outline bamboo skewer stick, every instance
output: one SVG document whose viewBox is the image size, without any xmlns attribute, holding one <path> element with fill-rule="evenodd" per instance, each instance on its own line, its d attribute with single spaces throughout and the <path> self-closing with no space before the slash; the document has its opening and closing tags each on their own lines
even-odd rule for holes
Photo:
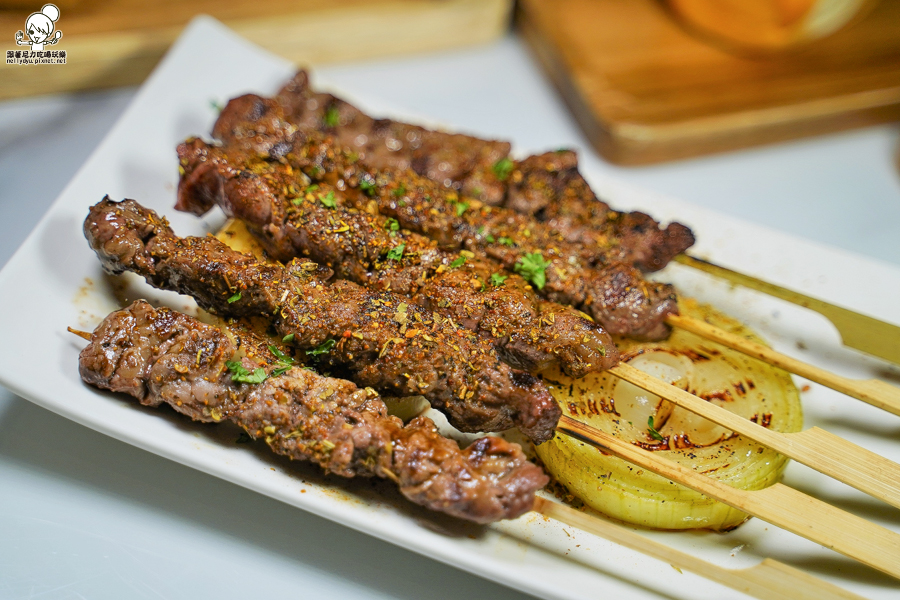
<svg viewBox="0 0 900 600">
<path fill-rule="evenodd" d="M 673 259 L 679 263 L 705 272 L 733 283 L 759 291 L 818 312 L 827 318 L 837 329 L 845 345 L 900 365 L 900 327 L 826 302 L 727 268 L 681 253 Z"/>
<path fill-rule="evenodd" d="M 796 433 L 781 433 L 766 428 L 641 371 L 625 363 L 621 363 L 608 372 L 720 425 L 756 441 L 820 472 L 894 506 L 900 508 L 900 465 L 824 430 L 815 427 Z"/>
<path fill-rule="evenodd" d="M 687 570 L 725 586 L 763 600 L 863 600 L 861 597 L 792 567 L 768 558 L 753 567 L 738 569 L 727 569 L 647 538 L 627 528 L 579 511 L 557 502 L 538 497 L 533 511 L 572 527 L 582 530 L 657 559 L 678 568 Z"/>
<path fill-rule="evenodd" d="M 749 356 L 760 360 L 860 400 L 878 408 L 900 416 L 900 389 L 885 382 L 873 379 L 865 380 L 856 380 L 840 376 L 778 352 L 768 347 L 723 330 L 698 319 L 679 315 L 669 315 L 666 321 L 671 325 L 719 343 Z"/>
<path fill-rule="evenodd" d="M 740 490 L 705 476 L 679 464 L 594 429 L 564 414 L 560 421 L 557 430 L 699 492 L 774 525 L 806 538 L 894 577 L 900 580 L 900 535 L 779 483 L 757 491 Z"/>
</svg>

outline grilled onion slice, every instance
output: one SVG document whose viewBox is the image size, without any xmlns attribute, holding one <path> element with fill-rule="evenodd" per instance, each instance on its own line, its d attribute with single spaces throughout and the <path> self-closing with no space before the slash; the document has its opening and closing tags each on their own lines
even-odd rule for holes
<svg viewBox="0 0 900 600">
<path fill-rule="evenodd" d="M 604 372 L 575 380 L 556 370 L 542 374 L 566 414 L 601 430 L 645 448 L 737 488 L 752 490 L 768 486 L 779 480 L 788 461 L 784 456 L 708 421 Z M 536 452 L 555 479 L 589 506 L 622 521 L 659 529 L 732 529 L 748 518 L 746 514 L 591 447 L 559 433 L 550 441 L 537 447 Z M 802 428 L 802 412 L 798 392 L 787 373 L 677 328 L 667 341 L 647 343 L 616 339 L 625 362 L 776 431 L 795 432 Z M 732 318 L 687 298 L 680 301 L 681 313 L 705 320 L 719 327 L 762 343 L 753 332 Z"/>
</svg>

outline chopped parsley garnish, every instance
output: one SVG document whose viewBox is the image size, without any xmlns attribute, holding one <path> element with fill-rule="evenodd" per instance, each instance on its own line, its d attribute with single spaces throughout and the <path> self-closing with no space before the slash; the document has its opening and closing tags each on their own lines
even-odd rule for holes
<svg viewBox="0 0 900 600">
<path fill-rule="evenodd" d="M 234 294 L 234 295 L 227 299 L 227 302 L 230 304 L 235 302 L 241 299 L 242 295 L 240 291 Z"/>
<path fill-rule="evenodd" d="M 467 261 L 466 257 L 462 256 L 458 257 L 458 258 L 451 262 L 450 267 L 453 268 L 457 268 L 462 266 Z"/>
<path fill-rule="evenodd" d="M 216 112 L 221 113 L 224 108 L 224 106 L 220 101 L 213 99 L 212 98 L 209 102 L 211 108 L 216 111 Z"/>
<path fill-rule="evenodd" d="M 326 126 L 331 127 L 335 127 L 339 122 L 339 112 L 336 106 L 330 106 L 326 111 L 324 115 L 324 122 Z"/>
<path fill-rule="evenodd" d="M 325 196 L 320 196 L 319 199 L 324 206 L 328 208 L 334 208 L 336 205 L 335 196 L 333 191 L 329 191 Z"/>
<path fill-rule="evenodd" d="M 490 280 L 492 285 L 495 287 L 499 287 L 503 285 L 508 276 L 503 275 L 499 273 L 493 273 Z"/>
<path fill-rule="evenodd" d="M 376 187 L 374 183 L 366 180 L 361 180 L 359 183 L 359 187 L 362 192 L 368 196 L 373 196 Z"/>
<path fill-rule="evenodd" d="M 289 343 L 293 342 L 295 335 L 296 334 L 292 333 L 287 335 L 282 338 L 282 342 Z"/>
<path fill-rule="evenodd" d="M 271 372 L 271 376 L 274 377 L 280 376 L 292 368 L 292 365 L 287 365 L 280 363 L 275 363 L 283 365 L 276 368 Z"/>
<path fill-rule="evenodd" d="M 500 244 L 512 247 L 514 243 L 512 239 L 508 237 L 501 237 L 497 240 Z"/>
<path fill-rule="evenodd" d="M 269 345 L 268 348 L 273 355 L 275 355 L 279 362 L 287 363 L 288 364 L 292 364 L 295 362 L 293 358 L 283 352 L 273 345 Z"/>
<path fill-rule="evenodd" d="M 391 193 L 393 196 L 398 197 L 402 196 L 406 193 L 406 189 L 404 184 L 400 184 L 400 186 L 393 190 Z"/>
<path fill-rule="evenodd" d="M 545 260 L 540 252 L 528 253 L 521 257 L 514 267 L 515 272 L 521 275 L 538 289 L 542 289 L 546 282 L 546 269 L 551 263 Z"/>
<path fill-rule="evenodd" d="M 315 191 L 319 188 L 319 184 L 311 184 L 305 188 L 304 193 L 307 194 L 311 193 Z"/>
<path fill-rule="evenodd" d="M 455 206 L 456 212 L 456 216 L 461 217 L 469 207 L 469 204 L 465 202 L 457 202 Z"/>
<path fill-rule="evenodd" d="M 654 417 L 650 416 L 647 423 L 648 425 L 648 430 L 650 437 L 658 441 L 665 441 L 665 439 L 654 426 Z"/>
<path fill-rule="evenodd" d="M 489 234 L 486 237 L 485 235 L 485 240 L 489 242 L 489 243 L 493 243 L 497 240 L 496 239 L 493 235 Z"/>
<path fill-rule="evenodd" d="M 324 342 L 315 348 L 311 350 L 307 350 L 305 354 L 312 356 L 319 356 L 327 353 L 336 345 L 336 341 L 333 339 L 329 339 Z"/>
<path fill-rule="evenodd" d="M 396 232 L 400 230 L 400 224 L 395 218 L 389 218 L 385 221 L 384 228 L 391 232 L 389 235 L 394 236 Z"/>
<path fill-rule="evenodd" d="M 402 243 L 397 246 L 393 248 L 388 252 L 387 257 L 388 260 L 394 260 L 399 261 L 402 259 L 406 243 Z"/>
<path fill-rule="evenodd" d="M 238 361 L 227 361 L 226 366 L 232 374 L 232 380 L 240 383 L 257 384 L 261 383 L 266 380 L 267 376 L 265 370 L 261 367 L 256 368 L 252 373 Z"/>
<path fill-rule="evenodd" d="M 514 168 L 514 163 L 507 157 L 506 157 L 496 162 L 492 167 L 493 172 L 499 180 L 504 181 L 509 177 Z"/>
</svg>

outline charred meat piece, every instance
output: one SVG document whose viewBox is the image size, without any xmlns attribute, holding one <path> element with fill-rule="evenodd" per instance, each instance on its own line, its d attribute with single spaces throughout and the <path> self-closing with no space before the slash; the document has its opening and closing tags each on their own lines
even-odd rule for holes
<svg viewBox="0 0 900 600">
<path fill-rule="evenodd" d="M 483 140 L 467 135 L 446 133 L 387 119 L 373 119 L 345 101 L 330 94 L 317 92 L 310 88 L 308 72 L 300 71 L 275 97 L 289 120 L 305 131 L 321 131 L 336 137 L 341 145 L 351 149 L 366 163 L 376 168 L 389 167 L 409 168 L 446 186 L 467 191 L 474 186 L 480 186 L 479 195 L 502 201 L 505 187 L 492 176 L 492 166 L 509 154 L 510 146 L 507 142 Z M 230 129 L 227 112 L 217 125 L 216 131 Z"/>
<path fill-rule="evenodd" d="M 537 443 L 550 439 L 561 412 L 543 384 L 530 374 L 515 370 L 500 361 L 492 347 L 475 334 L 392 293 L 370 291 L 347 280 L 329 284 L 330 271 L 307 260 L 297 260 L 285 267 L 263 264 L 251 256 L 238 253 L 212 237 L 177 238 L 164 219 L 132 200 L 114 202 L 106 198 L 92 208 L 84 224 L 84 233 L 108 273 L 131 271 L 142 276 L 153 286 L 191 295 L 203 309 L 231 318 L 260 316 L 272 320 L 274 329 L 293 346 L 319 358 L 319 364 L 331 371 L 345 374 L 356 382 L 397 396 L 422 395 L 447 414 L 451 423 L 462 431 L 497 431 L 516 426 Z"/>
<path fill-rule="evenodd" d="M 327 472 L 344 477 L 375 476 L 393 480 L 406 498 L 427 508 L 481 523 L 516 517 L 531 509 L 535 492 L 549 481 L 537 466 L 527 461 L 519 446 L 494 437 L 481 438 L 462 451 L 456 443 L 441 436 L 428 418 L 418 417 L 405 426 L 395 417 L 389 416 L 382 400 L 372 388 L 360 389 L 349 381 L 323 376 L 305 369 L 274 370 L 275 356 L 252 352 L 229 364 L 239 348 L 264 346 L 244 333 L 231 335 L 182 314 L 164 308 L 156 309 L 140 299 L 125 309 L 112 313 L 98 326 L 79 358 L 79 370 L 84 381 L 95 387 L 130 394 L 146 406 L 165 404 L 199 422 L 232 421 L 254 438 L 263 438 L 273 451 L 293 459 L 315 462 Z M 251 372 L 261 368 L 269 375 L 257 384 L 234 381 L 235 363 Z"/>
<path fill-rule="evenodd" d="M 309 74 L 301 70 L 273 99 L 284 109 L 285 118 L 303 131 L 319 131 L 332 135 L 338 144 L 357 151 L 361 161 L 374 168 L 411 168 L 417 173 L 489 205 L 506 207 L 532 216 L 558 230 L 564 238 L 590 245 L 608 261 L 626 262 L 647 272 L 663 268 L 674 256 L 693 245 L 693 236 L 688 228 L 676 222 L 663 227 L 643 212 L 616 212 L 596 197 L 578 171 L 576 153 L 566 150 L 537 155 L 516 162 L 509 157 L 510 144 L 431 130 L 394 121 L 373 119 L 348 103 L 330 94 L 318 93 L 311 89 Z M 234 106 L 236 111 L 224 111 L 213 134 L 227 136 L 234 114 L 244 112 L 247 106 Z M 260 111 L 264 107 L 250 95 L 234 102 L 255 104 Z"/>
<path fill-rule="evenodd" d="M 400 226 L 435 239 L 445 250 L 466 250 L 498 262 L 504 269 L 522 274 L 550 301 L 570 305 L 589 314 L 611 333 L 642 339 L 658 339 L 668 336 L 665 316 L 678 311 L 672 286 L 647 281 L 635 267 L 623 262 L 604 263 L 593 248 L 568 240 L 546 224 L 506 208 L 490 206 L 464 197 L 408 169 L 374 169 L 362 163 L 354 152 L 336 144 L 333 138 L 317 132 L 303 132 L 285 119 L 280 104 L 259 97 L 250 106 L 263 105 L 265 109 L 246 110 L 244 122 L 238 118 L 239 103 L 233 101 L 226 108 L 232 129 L 229 134 L 217 127 L 217 133 L 230 150 L 254 153 L 303 172 L 314 180 L 328 182 L 345 191 L 344 198 L 359 210 L 376 211 L 386 217 L 396 219 Z M 200 194 L 199 208 L 205 204 Z"/>
<path fill-rule="evenodd" d="M 691 246 L 695 241 L 690 229 L 679 223 L 671 223 L 664 228 L 649 216 L 640 212 L 625 213 L 612 210 L 609 205 L 597 198 L 577 169 L 577 156 L 573 151 L 561 150 L 530 157 L 510 164 L 510 171 L 507 177 L 508 187 L 505 206 L 517 212 L 533 216 L 568 241 L 578 243 L 593 250 L 605 262 L 623 262 L 637 267 L 643 271 L 655 271 L 665 267 L 671 259 Z"/>
<path fill-rule="evenodd" d="M 520 276 L 502 272 L 492 261 L 479 260 L 471 252 L 451 252 L 437 247 L 429 238 L 401 229 L 396 221 L 348 207 L 342 191 L 325 183 L 310 185 L 309 179 L 286 163 L 234 148 L 211 146 L 195 138 L 178 146 L 182 174 L 176 208 L 202 215 L 207 209 L 210 197 L 230 216 L 243 220 L 272 257 L 285 262 L 296 256 L 306 256 L 333 269 L 337 276 L 377 290 L 388 290 L 412 297 L 415 303 L 451 318 L 467 328 L 488 336 L 508 364 L 534 373 L 557 363 L 573 378 L 608 368 L 617 363 L 618 352 L 609 335 L 597 324 L 586 319 L 571 308 L 542 300 Z"/>
</svg>

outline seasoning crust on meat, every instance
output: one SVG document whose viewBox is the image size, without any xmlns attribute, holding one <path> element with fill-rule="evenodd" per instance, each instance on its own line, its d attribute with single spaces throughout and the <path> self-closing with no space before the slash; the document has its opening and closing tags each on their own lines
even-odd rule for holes
<svg viewBox="0 0 900 600">
<path fill-rule="evenodd" d="M 284 164 L 307 175 L 315 182 L 326 182 L 342 189 L 351 207 L 364 211 L 376 211 L 386 218 L 394 218 L 402 227 L 436 240 L 443 248 L 458 251 L 463 250 L 494 261 L 504 269 L 521 273 L 550 301 L 570 305 L 589 314 L 611 333 L 642 339 L 661 339 L 669 333 L 664 317 L 678 311 L 673 286 L 645 280 L 636 267 L 614 259 L 615 239 L 605 249 L 569 241 L 546 224 L 507 208 L 490 206 L 479 201 L 462 197 L 456 192 L 410 170 L 387 167 L 375 169 L 363 163 L 355 151 L 339 146 L 334 138 L 317 131 L 303 131 L 286 119 L 282 106 L 274 100 L 249 95 L 230 101 L 221 114 L 214 133 L 229 149 L 238 148 Z M 195 211 L 208 210 L 216 201 L 211 195 L 195 204 Z"/>
<path fill-rule="evenodd" d="M 545 222 L 566 240 L 592 245 L 604 251 L 608 259 L 633 265 L 644 271 L 656 271 L 693 244 L 694 238 L 689 228 L 676 222 L 664 227 L 643 212 L 617 212 L 596 196 L 579 172 L 576 153 L 569 150 L 558 150 L 517 160 L 510 159 L 510 143 L 444 132 L 386 119 L 373 119 L 342 99 L 311 89 L 309 73 L 300 70 L 272 99 L 283 108 L 285 119 L 303 131 L 318 131 L 333 136 L 337 144 L 358 153 L 361 161 L 373 168 L 409 169 L 465 196 L 492 206 L 503 206 Z M 231 115 L 225 114 L 216 125 L 214 135 L 226 134 L 232 125 Z"/>
<path fill-rule="evenodd" d="M 155 309 L 140 299 L 125 309 L 112 313 L 98 326 L 79 358 L 80 375 L 89 385 L 132 395 L 147 407 L 165 404 L 199 422 L 233 421 L 253 438 L 263 438 L 272 450 L 289 458 L 314 462 L 327 472 L 345 477 L 374 476 L 393 480 L 407 499 L 434 510 L 481 523 L 516 517 L 532 509 L 535 491 L 545 485 L 549 478 L 525 458 L 519 446 L 495 437 L 481 438 L 462 451 L 456 443 L 441 436 L 428 418 L 418 417 L 405 426 L 395 417 L 389 416 L 382 400 L 374 390 L 298 367 L 274 371 L 275 357 L 259 350 L 266 345 L 246 332 L 228 333 L 166 308 Z M 268 375 L 262 383 L 236 383 L 228 366 L 240 347 L 248 353 L 238 360 L 246 370 L 264 369 Z"/>
<path fill-rule="evenodd" d="M 571 308 L 541 299 L 524 279 L 468 252 L 452 252 L 441 248 L 429 238 L 401 229 L 396 221 L 348 206 L 343 190 L 325 183 L 311 184 L 307 177 L 287 164 L 233 148 L 215 147 L 195 138 L 178 146 L 182 174 L 178 190 L 178 209 L 202 215 L 210 197 L 230 216 L 241 219 L 273 258 L 285 261 L 297 256 L 306 256 L 333 269 L 337 276 L 377 290 L 391 291 L 411 297 L 416 304 L 454 319 L 463 326 L 491 338 L 500 355 L 511 365 L 533 373 L 557 364 L 567 373 L 577 378 L 615 365 L 619 354 L 611 338 L 599 324 L 593 323 Z"/>
<path fill-rule="evenodd" d="M 395 294 L 371 291 L 348 281 L 327 282 L 331 272 L 307 260 L 295 260 L 285 267 L 269 265 L 231 249 L 212 237 L 176 237 L 164 219 L 130 199 L 117 203 L 106 198 L 92 208 L 84 224 L 84 233 L 108 273 L 120 273 L 127 270 L 140 274 L 154 287 L 191 295 L 203 309 L 232 318 L 258 316 L 270 319 L 279 335 L 289 338 L 292 346 L 318 356 L 321 365 L 333 372 L 345 374 L 357 383 L 397 396 L 423 395 L 461 431 L 500 431 L 516 426 L 538 444 L 551 437 L 561 411 L 542 382 L 528 373 L 517 371 L 499 360 L 492 346 L 472 332 Z"/>
</svg>

